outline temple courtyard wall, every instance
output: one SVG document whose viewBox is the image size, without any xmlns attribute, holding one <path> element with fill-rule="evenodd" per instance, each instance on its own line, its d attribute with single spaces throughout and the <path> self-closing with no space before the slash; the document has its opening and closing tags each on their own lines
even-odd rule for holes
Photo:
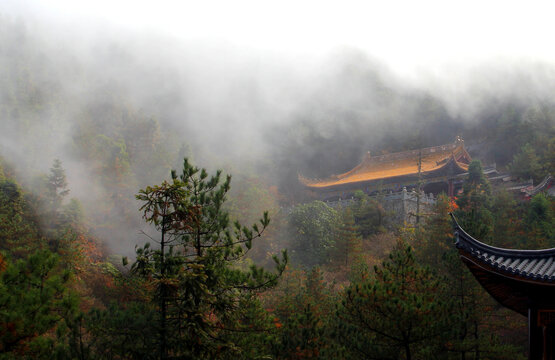
<svg viewBox="0 0 555 360">
<path fill-rule="evenodd" d="M 436 201 L 436 197 L 432 194 L 426 194 L 422 192 L 418 195 L 416 191 L 407 191 L 405 187 L 401 192 L 383 194 L 369 197 L 378 201 L 384 208 L 391 223 L 395 225 L 412 224 L 416 223 L 419 196 L 420 198 L 420 214 L 422 219 L 432 211 Z M 352 205 L 358 200 L 353 197 L 352 198 L 333 200 L 335 201 L 323 201 L 329 206 L 333 208 L 345 208 Z"/>
</svg>

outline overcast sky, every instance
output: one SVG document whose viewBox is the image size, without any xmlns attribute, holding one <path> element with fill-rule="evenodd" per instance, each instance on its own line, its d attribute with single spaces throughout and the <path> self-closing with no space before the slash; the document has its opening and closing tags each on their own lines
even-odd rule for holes
<svg viewBox="0 0 555 360">
<path fill-rule="evenodd" d="M 254 0 L 212 1 L 140 1 L 95 0 L 91 1 L 57 0 L 40 1 L 24 0 L 0 0 L 5 13 L 47 20 L 67 29 L 105 27 L 134 32 L 151 32 L 189 40 L 214 41 L 250 50 L 274 52 L 279 55 L 313 58 L 318 58 L 345 46 L 359 49 L 389 65 L 393 70 L 407 76 L 422 72 L 433 73 L 450 72 L 454 66 L 462 68 L 485 62 L 504 60 L 513 63 L 534 61 L 555 62 L 555 48 L 552 44 L 555 33 L 554 6 L 548 1 L 359 1 L 287 0 L 272 1 Z"/>
</svg>

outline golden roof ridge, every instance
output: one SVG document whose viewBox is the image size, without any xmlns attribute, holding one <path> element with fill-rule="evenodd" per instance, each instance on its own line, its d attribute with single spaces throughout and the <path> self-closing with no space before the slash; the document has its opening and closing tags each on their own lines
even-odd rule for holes
<svg viewBox="0 0 555 360">
<path fill-rule="evenodd" d="M 353 183 L 375 179 L 371 178 L 364 179 L 364 174 L 370 175 L 373 167 L 376 173 L 383 173 L 383 178 L 410 175 L 414 173 L 409 169 L 413 166 L 404 165 L 387 169 L 376 169 L 380 164 L 385 164 L 389 161 L 409 160 L 417 156 L 421 156 L 429 161 L 433 161 L 433 154 L 437 155 L 446 154 L 440 161 L 436 161 L 435 166 L 430 167 L 422 172 L 425 172 L 437 170 L 437 167 L 446 166 L 452 159 L 460 169 L 467 169 L 468 165 L 457 160 L 458 156 L 462 151 L 464 157 L 470 157 L 464 146 L 464 142 L 458 135 L 455 142 L 448 144 L 381 155 L 371 157 L 370 152 L 366 153 L 362 161 L 352 169 L 342 174 L 336 174 L 324 179 L 309 179 L 299 174 L 299 181 L 307 186 L 318 187 L 324 187 L 348 183 Z M 343 181 L 350 177 L 354 178 L 350 181 Z M 409 172 L 402 172 L 402 168 Z M 389 167 L 395 164 L 391 163 Z M 394 171 L 396 169 L 400 171 Z"/>
</svg>

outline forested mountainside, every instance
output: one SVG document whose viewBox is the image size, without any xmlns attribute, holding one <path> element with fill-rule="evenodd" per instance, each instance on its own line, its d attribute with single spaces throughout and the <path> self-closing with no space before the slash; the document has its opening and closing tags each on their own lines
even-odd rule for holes
<svg viewBox="0 0 555 360">
<path fill-rule="evenodd" d="M 467 94 L 459 104 L 427 88 L 405 86 L 378 63 L 353 51 L 334 60 L 310 87 L 301 86 L 302 75 L 271 67 L 272 76 L 252 71 L 249 62 L 203 68 L 196 61 L 158 63 L 152 60 L 158 50 L 100 37 L 89 45 L 72 46 L 71 36 L 56 38 L 36 24 L 1 16 L 0 25 L 0 269 L 0 358 L 144 359 L 153 358 L 274 358 L 278 359 L 337 358 L 468 358 L 511 359 L 526 358 L 526 319 L 503 308 L 488 296 L 458 259 L 452 240 L 451 211 L 470 234 L 494 246 L 531 249 L 555 247 L 554 198 L 543 192 L 526 201 L 512 193 L 491 186 L 482 173 L 482 165 L 494 164 L 517 179 L 538 181 L 555 172 L 555 104 L 548 94 L 553 84 L 539 84 L 522 69 L 514 93 L 503 86 Z M 345 208 L 332 208 L 320 201 L 307 202 L 297 174 L 324 177 L 353 168 L 365 153 L 391 152 L 449 143 L 458 135 L 463 137 L 474 159 L 459 197 L 440 196 L 419 225 L 395 223 L 379 199 L 358 192 L 357 201 Z M 548 76 L 554 69 L 542 65 L 537 71 Z M 273 88 L 274 77 L 283 80 Z"/>
</svg>

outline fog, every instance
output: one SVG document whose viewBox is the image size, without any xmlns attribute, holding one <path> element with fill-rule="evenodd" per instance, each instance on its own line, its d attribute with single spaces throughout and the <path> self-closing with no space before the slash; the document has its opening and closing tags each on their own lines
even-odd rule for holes
<svg viewBox="0 0 555 360">
<path fill-rule="evenodd" d="M 441 2 L 394 2 L 389 5 L 353 2 L 273 2 L 266 5 L 256 1 L 188 3 L 178 6 L 170 2 L 86 2 L 54 1 L 46 3 L 8 0 L 0 10 L 0 72 L 5 86 L 0 87 L 1 109 L 0 153 L 28 177 L 48 170 L 54 158 L 60 158 L 67 171 L 72 196 L 79 198 L 88 209 L 94 209 L 114 191 L 99 177 L 103 166 L 85 152 L 95 147 L 83 148 L 91 134 L 102 133 L 116 141 L 124 137 L 135 176 L 124 194 L 133 208 L 133 195 L 137 189 L 164 177 L 170 167 L 178 166 L 182 148 L 200 165 L 262 175 L 283 192 L 295 193 L 298 173 L 322 177 L 354 167 L 366 151 L 394 151 L 404 147 L 434 145 L 449 142 L 502 105 L 551 104 L 555 86 L 555 54 L 550 37 L 553 31 L 546 2 L 523 6 L 508 2 L 463 2 L 449 6 Z M 135 123 L 141 129 L 153 118 L 160 128 L 149 133 L 150 145 L 167 156 L 159 169 L 143 168 L 137 161 L 149 155 L 133 149 L 131 142 L 121 131 Z M 120 252 L 136 239 L 137 230 L 129 230 L 141 222 L 128 219 L 116 232 L 112 226 L 100 234 L 119 238 L 111 245 Z M 123 218 L 122 212 L 111 209 L 103 217 Z"/>
</svg>

